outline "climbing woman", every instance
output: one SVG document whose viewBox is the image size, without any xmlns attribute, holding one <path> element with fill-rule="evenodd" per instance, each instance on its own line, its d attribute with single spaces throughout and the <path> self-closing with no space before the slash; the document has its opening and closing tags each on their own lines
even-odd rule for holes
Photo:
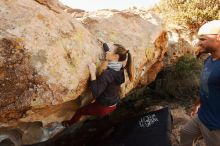
<svg viewBox="0 0 220 146">
<path fill-rule="evenodd" d="M 132 59 L 129 50 L 126 50 L 122 45 L 118 44 L 114 44 L 112 48 L 108 48 L 107 44 L 105 43 L 104 42 L 103 47 L 105 51 L 105 59 L 108 63 L 107 68 L 100 75 L 96 77 L 96 67 L 94 63 L 90 63 L 88 66 L 90 73 L 90 81 L 89 85 L 92 92 L 92 94 L 95 99 L 95 101 L 77 110 L 74 116 L 68 121 L 64 121 L 61 123 L 65 126 L 69 126 L 79 121 L 82 115 L 92 115 L 99 116 L 101 117 L 109 114 L 115 110 L 116 106 L 120 99 L 120 85 L 125 82 L 124 68 L 125 69 L 127 70 L 128 76 L 131 82 L 133 80 Z M 127 62 L 125 66 L 123 66 L 123 62 Z"/>
</svg>

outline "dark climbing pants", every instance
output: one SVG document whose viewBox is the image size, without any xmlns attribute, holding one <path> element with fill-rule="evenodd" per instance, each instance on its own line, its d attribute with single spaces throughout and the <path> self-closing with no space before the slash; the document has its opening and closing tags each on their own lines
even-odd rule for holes
<svg viewBox="0 0 220 146">
<path fill-rule="evenodd" d="M 86 115 L 92 115 L 99 116 L 101 117 L 109 114 L 115 110 L 116 109 L 116 105 L 110 106 L 106 106 L 102 105 L 99 103 L 95 101 L 94 103 L 91 103 L 77 110 L 74 116 L 71 118 L 70 123 L 72 124 L 78 122 L 80 120 L 81 116 Z"/>
</svg>

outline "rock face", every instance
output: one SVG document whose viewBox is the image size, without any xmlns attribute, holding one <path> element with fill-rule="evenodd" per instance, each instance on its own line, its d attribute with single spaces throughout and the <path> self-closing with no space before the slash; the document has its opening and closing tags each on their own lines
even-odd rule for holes
<svg viewBox="0 0 220 146">
<path fill-rule="evenodd" d="M 0 103 L 0 135 L 6 135 L 6 141 L 15 137 L 19 137 L 19 141 L 13 143 L 30 144 L 42 140 L 41 134 L 45 125 L 52 122 L 59 122 L 65 119 L 69 119 L 77 108 L 91 101 L 91 94 L 87 87 L 87 83 L 89 79 L 89 72 L 87 64 L 93 61 L 96 65 L 100 74 L 103 64 L 103 50 L 100 41 L 107 42 L 110 46 L 114 43 L 118 43 L 124 46 L 131 52 L 135 71 L 135 77 L 133 82 L 130 82 L 126 76 L 126 81 L 122 86 L 122 96 L 126 96 L 131 90 L 148 84 L 155 80 L 158 73 L 164 67 L 174 62 L 181 56 L 186 53 L 195 54 L 191 47 L 191 36 L 180 29 L 172 28 L 166 29 L 161 18 L 152 12 L 148 12 L 144 10 L 132 9 L 122 11 L 112 10 L 102 10 L 95 12 L 86 12 L 82 10 L 74 9 L 65 6 L 56 0 L 1 0 L 0 3 Z M 33 131 L 33 129 L 39 131 L 31 136 L 25 131 Z M 13 130 L 17 127 L 19 132 Z"/>
<path fill-rule="evenodd" d="M 134 11 L 116 11 L 104 10 L 93 13 L 89 13 L 79 22 L 63 11 L 66 7 L 61 7 L 56 1 L 30 0 L 31 1 L 21 0 L 2 0 L 0 3 L 1 20 L 0 27 L 0 111 L 0 120 L 3 124 L 11 120 L 11 125 L 16 120 L 21 118 L 25 121 L 31 121 L 40 120 L 45 123 L 50 122 L 56 119 L 61 120 L 67 118 L 65 114 L 53 115 L 58 111 L 62 111 L 65 107 L 61 105 L 68 101 L 76 99 L 81 99 L 92 96 L 87 91 L 87 82 L 89 78 L 88 63 L 94 61 L 99 68 L 101 62 L 101 58 L 103 55 L 103 50 L 97 40 L 100 39 L 110 43 L 118 43 L 124 45 L 133 55 L 135 71 L 135 82 L 129 82 L 128 79 L 123 87 L 124 95 L 135 87 L 145 85 L 153 81 L 163 65 L 163 60 L 164 54 L 167 50 L 166 46 L 167 42 L 167 35 L 163 28 L 162 21 L 160 18 L 152 13 L 139 14 Z M 78 106 L 82 105 L 78 102 Z"/>
</svg>

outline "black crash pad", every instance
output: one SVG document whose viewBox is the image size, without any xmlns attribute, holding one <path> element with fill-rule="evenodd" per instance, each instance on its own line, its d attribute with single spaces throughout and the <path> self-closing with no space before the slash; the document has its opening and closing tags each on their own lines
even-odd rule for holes
<svg viewBox="0 0 220 146">
<path fill-rule="evenodd" d="M 95 145 L 104 146 L 156 146 L 171 146 L 170 140 L 171 128 L 171 118 L 170 109 L 167 107 L 162 109 L 155 111 L 143 114 L 123 122 L 114 127 L 114 130 L 108 136 L 104 138 L 100 138 L 100 142 Z"/>
</svg>

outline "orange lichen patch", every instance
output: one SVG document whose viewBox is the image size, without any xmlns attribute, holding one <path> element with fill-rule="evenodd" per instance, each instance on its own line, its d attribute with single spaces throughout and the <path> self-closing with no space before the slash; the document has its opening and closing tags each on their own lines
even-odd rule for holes
<svg viewBox="0 0 220 146">
<path fill-rule="evenodd" d="M 157 61 L 151 65 L 149 69 L 145 72 L 144 71 L 143 77 L 142 75 L 140 82 L 141 80 L 141 85 L 146 85 L 150 83 L 155 80 L 156 77 L 159 72 L 163 66 L 163 61 L 164 55 L 167 51 L 167 47 L 166 46 L 168 38 L 167 39 L 167 34 L 166 32 L 162 32 L 160 36 L 157 39 L 154 44 L 155 46 L 155 50 L 159 51 L 159 55 L 155 58 Z M 147 49 L 146 50 L 146 56 L 149 62 L 149 59 L 153 59 L 154 55 L 153 49 L 149 49 L 151 48 Z"/>
<path fill-rule="evenodd" d="M 164 49 L 167 50 L 167 48 L 165 48 L 167 44 L 168 38 L 167 32 L 163 31 L 165 32 L 162 32 L 161 34 L 157 39 L 154 44 L 156 48 L 164 50 Z"/>
<path fill-rule="evenodd" d="M 0 72 L 0 80 L 3 80 L 5 77 L 5 73 L 4 72 Z"/>
<path fill-rule="evenodd" d="M 157 61 L 157 62 L 153 64 L 149 70 L 147 71 L 148 77 L 148 83 L 149 83 L 155 80 L 157 75 L 163 66 L 163 62 Z"/>
<path fill-rule="evenodd" d="M 50 25 L 47 18 L 43 15 L 41 14 L 37 14 L 37 16 L 35 16 L 45 24 L 45 26 L 50 27 Z"/>
<path fill-rule="evenodd" d="M 163 66 L 163 62 L 159 61 L 156 62 L 150 67 L 148 71 L 144 73 L 143 77 L 141 79 L 141 85 L 147 85 L 151 83 L 151 82 L 155 80 L 157 75 Z"/>
<path fill-rule="evenodd" d="M 196 47 L 192 50 L 194 50 L 196 56 L 200 55 L 200 52 L 201 48 L 200 47 Z"/>
<path fill-rule="evenodd" d="M 162 32 L 161 34 L 157 39 L 154 44 L 156 49 L 159 50 L 160 50 L 160 54 L 157 58 L 157 60 L 162 61 L 162 60 L 164 57 L 164 55 L 167 51 L 168 50 L 167 45 L 168 37 L 167 32 L 163 31 L 165 32 Z"/>
<path fill-rule="evenodd" d="M 37 17 L 39 20 L 46 21 L 46 17 L 44 15 L 40 14 L 38 14 Z"/>
<path fill-rule="evenodd" d="M 5 0 L 5 4 L 8 5 L 13 1 L 11 0 Z"/>
<path fill-rule="evenodd" d="M 64 48 L 64 49 L 66 53 L 64 56 L 64 58 L 67 62 L 69 64 L 73 66 L 74 66 L 74 58 L 71 57 L 72 52 L 66 48 Z"/>
<path fill-rule="evenodd" d="M 98 21 L 89 17 L 88 17 L 81 22 L 86 25 L 89 24 L 91 25 L 92 24 L 98 23 Z"/>
<path fill-rule="evenodd" d="M 48 23 L 47 22 L 46 27 L 50 28 L 51 25 Z"/>
</svg>

